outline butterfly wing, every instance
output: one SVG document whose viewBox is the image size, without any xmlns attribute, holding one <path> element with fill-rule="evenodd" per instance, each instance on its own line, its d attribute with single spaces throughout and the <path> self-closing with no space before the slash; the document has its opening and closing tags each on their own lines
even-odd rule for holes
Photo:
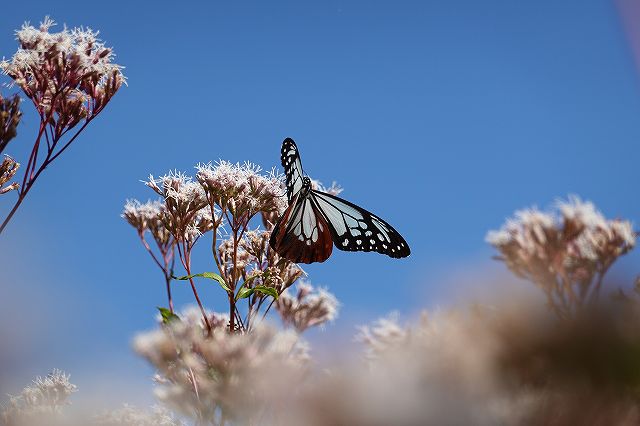
<svg viewBox="0 0 640 426">
<path fill-rule="evenodd" d="M 281 162 L 285 172 L 287 192 L 289 204 L 295 196 L 302 188 L 303 180 L 303 171 L 299 154 L 296 144 L 291 138 L 287 138 L 282 142 L 281 153 Z"/>
<path fill-rule="evenodd" d="M 309 192 L 305 197 L 298 192 L 273 229 L 270 238 L 270 245 L 280 256 L 296 263 L 324 262 L 332 253 L 333 242 L 330 228 L 324 216 L 313 201 Z"/>
<path fill-rule="evenodd" d="M 410 253 L 410 248 L 402 236 L 388 223 L 364 209 L 338 197 L 312 189 L 310 196 L 318 211 L 322 212 L 328 224 L 335 244 L 338 249 L 346 251 L 374 251 L 395 258 L 407 257 Z"/>
</svg>

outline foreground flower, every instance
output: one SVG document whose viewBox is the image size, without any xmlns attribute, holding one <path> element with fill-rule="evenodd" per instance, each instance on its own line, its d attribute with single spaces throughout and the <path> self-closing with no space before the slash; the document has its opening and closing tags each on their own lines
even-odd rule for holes
<svg viewBox="0 0 640 426">
<path fill-rule="evenodd" d="M 19 395 L 11 396 L 8 404 L 3 409 L 0 417 L 5 425 L 18 425 L 39 424 L 40 421 L 46 420 L 50 422 L 60 414 L 63 407 L 68 404 L 68 399 L 72 393 L 76 392 L 77 387 L 69 382 L 69 376 L 59 370 L 54 370 L 45 377 L 37 377 L 30 386 L 25 387 Z"/>
<path fill-rule="evenodd" d="M 135 350 L 149 361 L 158 371 L 156 394 L 160 401 L 198 422 L 221 423 L 218 417 L 248 421 L 266 404 L 273 407 L 275 403 L 286 403 L 291 384 L 296 382 L 302 373 L 308 355 L 306 346 L 293 332 L 279 332 L 268 326 L 258 326 L 250 333 L 244 334 L 230 333 L 224 320 L 217 321 L 218 314 L 211 315 L 212 333 L 208 332 L 199 315 L 186 314 L 157 330 L 138 336 L 134 343 Z"/>
<path fill-rule="evenodd" d="M 164 408 L 156 405 L 151 412 L 144 411 L 130 405 L 125 405 L 123 408 L 104 413 L 96 417 L 92 423 L 96 426 L 187 426 L 184 422 L 176 419 L 169 411 Z"/>
<path fill-rule="evenodd" d="M 560 313 L 565 314 L 581 305 L 587 300 L 597 298 L 605 274 L 618 257 L 622 256 L 635 247 L 636 235 L 630 222 L 618 219 L 608 220 L 599 212 L 591 202 L 585 202 L 576 197 L 570 197 L 568 201 L 560 201 L 557 205 L 559 212 L 542 212 L 534 208 L 515 212 L 514 218 L 510 219 L 497 231 L 490 231 L 485 239 L 500 251 L 500 257 L 513 273 L 519 276 L 530 280 L 544 290 L 547 296 L 550 306 Z"/>
</svg>

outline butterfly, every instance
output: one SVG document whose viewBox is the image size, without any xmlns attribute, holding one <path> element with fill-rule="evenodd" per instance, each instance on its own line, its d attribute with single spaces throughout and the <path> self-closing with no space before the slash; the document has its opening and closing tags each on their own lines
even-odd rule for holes
<svg viewBox="0 0 640 426">
<path fill-rule="evenodd" d="M 338 249 L 346 251 L 373 251 L 387 255 L 393 258 L 409 257 L 410 249 L 404 238 L 388 223 L 368 211 L 334 195 L 313 189 L 311 179 L 304 174 L 297 146 L 291 138 L 287 138 L 282 142 L 281 155 L 281 162 L 285 172 L 287 194 L 289 205 L 275 225 L 270 238 L 270 246 L 281 256 L 295 263 L 324 262 L 331 254 L 334 243 Z"/>
</svg>

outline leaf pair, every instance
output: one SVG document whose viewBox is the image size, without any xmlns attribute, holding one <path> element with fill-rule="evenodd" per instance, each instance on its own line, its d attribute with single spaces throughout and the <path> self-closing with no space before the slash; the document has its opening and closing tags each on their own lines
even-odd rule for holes
<svg viewBox="0 0 640 426">
<path fill-rule="evenodd" d="M 246 298 L 257 292 L 277 299 L 278 297 L 278 291 L 274 288 L 261 285 L 251 288 L 246 287 L 246 284 L 250 283 L 257 276 L 254 276 L 245 281 L 241 286 L 235 296 L 235 301 Z M 231 293 L 232 291 L 221 276 L 213 272 L 203 272 L 205 273 L 194 274 L 178 277 L 172 277 L 177 280 L 188 280 L 192 278 L 199 277 L 215 280 L 227 293 Z M 164 309 L 163 307 L 158 309 Z M 163 319 L 164 321 L 164 314 Z"/>
</svg>

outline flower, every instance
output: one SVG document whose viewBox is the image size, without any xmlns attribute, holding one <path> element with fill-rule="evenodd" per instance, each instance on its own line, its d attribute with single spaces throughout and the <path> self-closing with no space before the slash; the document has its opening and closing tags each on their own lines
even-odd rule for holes
<svg viewBox="0 0 640 426">
<path fill-rule="evenodd" d="M 298 291 L 295 297 L 290 295 L 289 291 L 286 289 L 276 301 L 276 308 L 284 324 L 295 328 L 300 333 L 310 327 L 322 325 L 337 318 L 339 303 L 333 294 L 322 288 L 316 289 L 307 282 L 301 281 L 297 287 Z"/>
<path fill-rule="evenodd" d="M 238 163 L 234 164 L 220 159 L 216 164 L 209 163 L 196 165 L 196 178 L 206 193 L 210 204 L 217 204 L 223 211 L 227 210 L 244 225 L 254 215 L 259 212 L 268 213 L 272 212 L 281 213 L 286 207 L 286 197 L 282 197 L 285 192 L 282 177 L 273 170 L 266 175 L 261 174 L 261 168 L 253 163 L 246 162 L 242 164 Z"/>
<path fill-rule="evenodd" d="M 185 423 L 175 418 L 166 408 L 159 406 L 153 406 L 151 412 L 144 411 L 130 405 L 125 404 L 122 408 L 104 413 L 96 417 L 93 423 L 97 426 L 186 426 Z"/>
<path fill-rule="evenodd" d="M 165 209 L 164 203 L 160 200 L 150 200 L 144 203 L 134 199 L 131 199 L 126 201 L 123 212 L 120 216 L 123 218 L 140 233 L 157 226 L 157 223 L 160 221 Z"/>
<path fill-rule="evenodd" d="M 183 241 L 192 244 L 204 233 L 214 228 L 214 219 L 207 205 L 206 195 L 200 185 L 182 172 L 173 171 L 156 179 L 151 174 L 145 183 L 164 199 L 164 209 L 162 217 L 162 221 L 165 227 L 177 241 Z M 215 218 L 215 223 L 219 222 L 219 218 Z"/>
<path fill-rule="evenodd" d="M 9 98 L 3 98 L 0 94 L 0 153 L 2 153 L 11 139 L 13 139 L 17 134 L 17 127 L 22 116 L 22 113 L 19 107 L 20 103 L 20 97 L 16 95 Z"/>
<path fill-rule="evenodd" d="M 13 178 L 21 165 L 10 157 L 5 155 L 3 160 L 0 164 L 0 194 L 6 193 L 12 190 L 16 190 L 20 187 L 18 183 L 12 183 L 6 186 L 4 186 L 7 182 Z"/>
<path fill-rule="evenodd" d="M 134 342 L 134 349 L 158 370 L 156 394 L 157 398 L 177 411 L 198 421 L 212 421 L 217 409 L 223 409 L 226 416 L 239 419 L 249 418 L 269 400 L 284 400 L 288 388 L 302 372 L 308 358 L 307 347 L 293 332 L 280 332 L 266 325 L 256 326 L 250 334 L 230 333 L 225 325 L 220 322 L 212 322 L 212 332 L 210 336 L 197 314 L 172 322 L 154 331 L 139 335 Z"/>
<path fill-rule="evenodd" d="M 100 113 L 126 80 L 122 73 L 122 66 L 113 62 L 114 54 L 111 48 L 107 48 L 98 38 L 98 33 L 88 28 L 64 29 L 57 33 L 51 33 L 50 29 L 57 24 L 51 19 L 47 16 L 37 29 L 26 22 L 16 34 L 20 46 L 10 61 L 4 60 L 0 63 L 0 69 L 12 79 L 35 104 L 40 114 L 55 122 L 53 129 L 54 138 L 59 138 L 68 130 L 74 127 L 83 119 L 90 120 Z"/>
<path fill-rule="evenodd" d="M 359 333 L 355 339 L 368 345 L 370 355 L 374 356 L 392 347 L 396 347 L 402 344 L 408 338 L 409 334 L 406 328 L 399 324 L 399 313 L 395 312 L 386 317 L 380 318 L 371 326 L 363 326 L 359 327 Z"/>
<path fill-rule="evenodd" d="M 333 182 L 332 183 L 330 187 L 324 187 L 321 181 L 313 179 L 311 179 L 311 183 L 312 189 L 328 193 L 332 195 L 339 195 L 343 190 L 343 188 L 338 185 L 335 181 Z"/>
<path fill-rule="evenodd" d="M 37 377 L 30 386 L 25 387 L 19 395 L 11 396 L 8 404 L 1 412 L 0 419 L 4 420 L 4 424 L 23 424 L 28 421 L 35 421 L 31 424 L 39 424 L 38 420 L 50 419 L 52 415 L 59 415 L 62 407 L 68 404 L 67 401 L 71 394 L 77 391 L 77 387 L 68 381 L 70 376 L 57 369 L 55 369 L 45 377 Z"/>
<path fill-rule="evenodd" d="M 551 305 L 557 309 L 566 311 L 569 306 L 575 307 L 582 305 L 587 298 L 597 298 L 603 276 L 616 259 L 625 254 L 635 246 L 637 234 L 633 231 L 631 222 L 619 219 L 607 220 L 590 201 L 582 201 L 578 196 L 570 196 L 566 202 L 561 200 L 556 203 L 556 211 L 542 212 L 536 209 L 520 210 L 497 231 L 490 231 L 485 239 L 501 253 L 499 259 L 504 261 L 509 269 L 518 276 L 529 279 L 544 290 Z"/>
</svg>

